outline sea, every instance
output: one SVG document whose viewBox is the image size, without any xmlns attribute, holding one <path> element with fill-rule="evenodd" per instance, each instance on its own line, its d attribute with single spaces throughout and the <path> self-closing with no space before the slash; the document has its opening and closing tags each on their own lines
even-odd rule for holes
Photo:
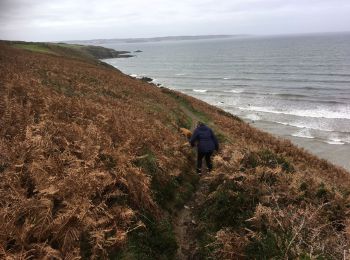
<svg viewBox="0 0 350 260">
<path fill-rule="evenodd" d="M 106 59 L 104 61 L 114 66 L 123 72 L 134 77 L 146 76 L 152 78 L 154 83 L 179 91 L 221 108 L 240 117 L 255 127 L 291 141 L 295 144 L 324 159 L 350 170 L 350 33 L 274 36 L 251 36 L 220 39 L 192 40 L 133 43 L 104 44 L 102 46 L 119 50 L 129 50 L 136 57 L 128 58 Z M 143 52 L 134 52 L 139 49 Z"/>
</svg>

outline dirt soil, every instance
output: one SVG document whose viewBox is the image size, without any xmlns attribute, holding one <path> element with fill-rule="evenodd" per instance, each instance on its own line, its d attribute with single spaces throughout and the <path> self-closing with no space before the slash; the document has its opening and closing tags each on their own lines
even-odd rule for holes
<svg viewBox="0 0 350 260">
<path fill-rule="evenodd" d="M 174 230 L 177 240 L 179 247 L 177 251 L 176 259 L 200 259 L 199 254 L 195 231 L 198 222 L 195 218 L 194 213 L 198 206 L 204 202 L 208 193 L 209 185 L 211 177 L 209 173 L 205 172 L 201 177 L 196 191 L 188 202 L 178 213 L 176 218 L 174 222 Z"/>
</svg>

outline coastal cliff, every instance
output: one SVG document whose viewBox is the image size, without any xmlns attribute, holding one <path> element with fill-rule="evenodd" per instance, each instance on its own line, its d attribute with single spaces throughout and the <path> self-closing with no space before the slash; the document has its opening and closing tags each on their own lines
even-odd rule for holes
<svg viewBox="0 0 350 260">
<path fill-rule="evenodd" d="M 1 258 L 65 259 L 77 257 L 84 259 L 283 259 L 290 258 L 315 259 L 341 259 L 349 246 L 349 211 L 350 177 L 348 172 L 310 154 L 287 141 L 258 130 L 229 113 L 186 95 L 125 75 L 116 69 L 95 59 L 113 55 L 110 50 L 77 48 L 60 44 L 18 43 L 0 42 L 0 49 L 0 224 L 0 254 Z M 214 171 L 199 178 L 194 172 L 194 154 L 179 128 L 193 128 L 197 120 L 203 121 L 213 129 L 220 141 L 220 151 L 214 158 Z"/>
<path fill-rule="evenodd" d="M 116 50 L 99 46 L 87 45 L 74 44 L 58 43 L 30 42 L 16 41 L 0 41 L 0 43 L 6 44 L 16 48 L 25 49 L 30 51 L 50 54 L 68 56 L 72 58 L 77 58 L 92 62 L 96 62 L 97 59 L 120 58 L 129 58 L 134 56 L 128 51 L 116 51 Z"/>
</svg>

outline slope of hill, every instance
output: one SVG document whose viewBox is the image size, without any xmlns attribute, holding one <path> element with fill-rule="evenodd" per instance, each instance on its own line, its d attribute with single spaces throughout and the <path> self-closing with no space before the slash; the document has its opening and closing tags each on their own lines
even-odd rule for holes
<svg viewBox="0 0 350 260">
<path fill-rule="evenodd" d="M 126 58 L 133 57 L 129 51 L 117 51 L 113 49 L 90 45 L 69 44 L 63 43 L 50 43 L 34 42 L 12 41 L 0 41 L 4 43 L 12 46 L 16 48 L 24 49 L 35 52 L 45 53 L 59 55 L 68 56 L 72 58 L 75 58 L 90 62 L 98 62 L 97 58 L 98 59 L 117 58 Z"/>
<path fill-rule="evenodd" d="M 0 54 L 0 206 L 0 254 L 1 258 L 66 259 L 74 258 L 89 259 L 212 259 L 266 258 L 340 259 L 349 247 L 349 173 L 294 146 L 288 141 L 279 139 L 253 128 L 236 117 L 203 102 L 176 92 L 134 79 L 89 57 L 77 58 L 67 47 L 58 55 L 47 52 L 30 51 L 12 47 L 6 43 L 1 43 Z M 221 151 L 215 158 L 215 170 L 199 179 L 194 172 L 194 154 L 179 130 L 180 127 L 191 128 L 199 118 L 213 128 L 221 141 Z"/>
</svg>

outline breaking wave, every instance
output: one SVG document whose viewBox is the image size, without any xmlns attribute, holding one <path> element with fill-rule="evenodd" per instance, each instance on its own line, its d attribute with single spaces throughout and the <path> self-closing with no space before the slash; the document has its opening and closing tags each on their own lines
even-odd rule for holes
<svg viewBox="0 0 350 260">
<path fill-rule="evenodd" d="M 277 114 L 281 114 L 297 116 L 302 117 L 323 118 L 336 119 L 350 119 L 350 106 L 344 106 L 336 111 L 335 111 L 328 109 L 323 108 L 317 109 L 292 109 L 287 111 L 285 110 L 277 110 L 273 108 L 269 107 L 263 107 L 252 106 L 248 107 L 238 107 L 239 109 L 244 110 L 260 112 Z"/>
</svg>

